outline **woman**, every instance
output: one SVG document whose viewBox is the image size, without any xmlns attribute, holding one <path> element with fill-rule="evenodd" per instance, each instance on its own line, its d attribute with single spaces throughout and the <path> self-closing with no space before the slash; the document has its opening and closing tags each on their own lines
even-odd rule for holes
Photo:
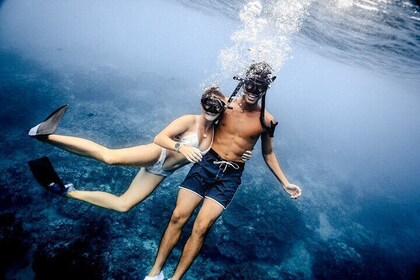
<svg viewBox="0 0 420 280">
<path fill-rule="evenodd" d="M 76 190 L 71 186 L 65 193 L 68 197 L 84 201 L 102 207 L 121 212 L 126 212 L 146 198 L 168 176 L 176 170 L 190 162 L 200 161 L 202 157 L 211 147 L 214 134 L 214 122 L 226 106 L 225 97 L 217 86 L 213 86 L 204 91 L 201 99 L 202 115 L 185 115 L 175 120 L 159 133 L 155 138 L 154 142 L 169 148 L 163 148 L 155 143 L 120 149 L 110 149 L 87 139 L 48 133 L 55 130 L 67 107 L 62 107 L 50 115 L 47 120 L 31 129 L 29 135 L 50 144 L 75 154 L 95 159 L 107 164 L 118 165 L 140 166 L 142 167 L 124 194 L 117 196 L 110 193 L 98 191 L 86 191 Z M 243 155 L 243 161 L 250 159 L 250 151 Z"/>
</svg>

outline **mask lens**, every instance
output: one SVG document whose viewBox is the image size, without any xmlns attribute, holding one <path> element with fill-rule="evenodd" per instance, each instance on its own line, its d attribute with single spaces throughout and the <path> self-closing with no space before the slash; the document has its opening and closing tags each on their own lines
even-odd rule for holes
<svg viewBox="0 0 420 280">
<path fill-rule="evenodd" d="M 267 86 L 251 81 L 247 81 L 246 83 L 245 81 L 245 90 L 248 92 L 259 96 L 263 94 L 267 91 Z"/>
<path fill-rule="evenodd" d="M 222 101 L 218 99 L 208 97 L 202 100 L 202 106 L 205 111 L 211 113 L 218 114 L 222 112 L 224 108 L 224 105 Z"/>
</svg>

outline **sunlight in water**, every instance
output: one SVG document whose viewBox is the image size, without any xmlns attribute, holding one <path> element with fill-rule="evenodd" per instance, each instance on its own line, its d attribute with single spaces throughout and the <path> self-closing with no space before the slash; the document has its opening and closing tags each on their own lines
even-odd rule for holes
<svg viewBox="0 0 420 280">
<path fill-rule="evenodd" d="M 337 0 L 337 4 L 336 4 L 338 8 L 346 8 L 350 7 L 354 4 L 353 1 L 354 0 Z"/>
<path fill-rule="evenodd" d="M 219 62 L 223 76 L 228 77 L 234 75 L 241 74 L 251 63 L 261 61 L 266 61 L 270 63 L 276 71 L 280 70 L 285 60 L 290 57 L 291 51 L 291 45 L 290 41 L 293 35 L 299 32 L 303 21 L 311 2 L 310 0 L 300 0 L 296 1 L 288 0 L 274 1 L 267 2 L 264 6 L 258 1 L 248 2 L 242 9 L 239 14 L 239 18 L 241 22 L 241 29 L 234 32 L 231 37 L 233 45 L 221 50 L 219 57 Z"/>
</svg>

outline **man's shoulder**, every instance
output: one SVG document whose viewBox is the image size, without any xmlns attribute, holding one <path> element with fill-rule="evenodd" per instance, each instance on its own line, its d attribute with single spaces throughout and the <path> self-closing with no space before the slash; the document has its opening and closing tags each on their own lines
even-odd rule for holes
<svg viewBox="0 0 420 280">
<path fill-rule="evenodd" d="M 270 125 L 271 122 L 275 123 L 276 122 L 274 116 L 266 110 L 265 109 L 264 115 L 264 119 L 266 124 L 269 125 Z"/>
</svg>

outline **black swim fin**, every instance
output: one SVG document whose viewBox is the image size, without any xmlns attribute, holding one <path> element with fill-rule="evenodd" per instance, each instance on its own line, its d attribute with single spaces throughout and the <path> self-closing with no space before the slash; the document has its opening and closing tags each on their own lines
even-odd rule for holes
<svg viewBox="0 0 420 280">
<path fill-rule="evenodd" d="M 62 181 L 56 172 L 50 161 L 48 157 L 44 156 L 44 157 L 29 161 L 28 164 L 33 175 L 39 184 L 48 190 L 56 194 L 64 196 L 70 191 L 74 190 L 73 184 L 64 185 Z"/>
<path fill-rule="evenodd" d="M 62 118 L 68 107 L 68 104 L 66 104 L 57 109 L 53 112 L 41 123 L 34 127 L 29 130 L 28 135 L 32 137 L 43 136 L 44 136 L 55 133 L 56 130 Z"/>
</svg>

